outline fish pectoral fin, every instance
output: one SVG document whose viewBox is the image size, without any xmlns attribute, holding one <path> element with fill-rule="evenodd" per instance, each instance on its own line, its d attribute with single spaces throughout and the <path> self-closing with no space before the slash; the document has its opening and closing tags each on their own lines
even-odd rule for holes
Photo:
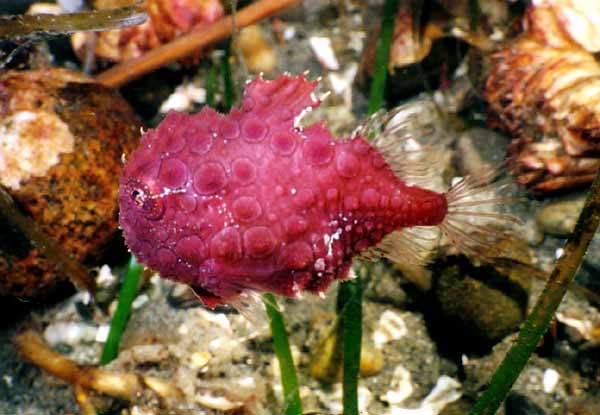
<svg viewBox="0 0 600 415">
<path fill-rule="evenodd" d="M 221 297 L 216 295 L 205 289 L 201 287 L 195 286 L 190 286 L 196 297 L 201 301 L 203 305 L 213 310 L 216 306 L 226 304 L 226 301 Z"/>
<path fill-rule="evenodd" d="M 361 253 L 361 258 L 367 260 L 375 260 L 379 258 L 384 257 L 395 263 L 405 263 L 423 266 L 431 261 L 439 243 L 439 233 L 436 227 L 415 226 L 410 228 L 405 228 L 393 232 L 387 235 L 376 245 Z"/>
<path fill-rule="evenodd" d="M 205 307 L 213 310 L 218 306 L 227 306 L 231 307 L 244 317 L 257 328 L 261 327 L 266 320 L 265 318 L 264 306 L 261 295 L 254 291 L 241 289 L 230 295 L 226 293 L 226 297 L 219 296 L 208 290 L 199 286 L 189 286 L 195 295 Z"/>
</svg>

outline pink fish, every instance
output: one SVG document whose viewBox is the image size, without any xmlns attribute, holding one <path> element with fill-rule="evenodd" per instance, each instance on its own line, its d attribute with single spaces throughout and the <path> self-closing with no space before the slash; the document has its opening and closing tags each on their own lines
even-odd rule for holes
<svg viewBox="0 0 600 415">
<path fill-rule="evenodd" d="M 318 106 L 320 102 L 312 94 L 317 82 L 283 74 L 272 81 L 257 79 L 247 85 L 241 108 L 224 115 L 206 107 L 197 114 L 170 113 L 158 127 L 145 133 L 138 148 L 123 168 L 119 198 L 121 226 L 128 245 L 139 261 L 156 270 L 164 277 L 190 285 L 208 308 L 224 303 L 236 304 L 243 293 L 267 291 L 294 298 L 304 291 L 323 293 L 333 281 L 347 279 L 352 259 L 356 254 L 414 258 L 418 247 L 404 231 L 416 226 L 437 226 L 466 252 L 476 252 L 487 243 L 468 233 L 474 230 L 486 234 L 484 227 L 467 223 L 464 217 L 477 214 L 472 206 L 495 201 L 472 202 L 467 198 L 487 187 L 492 175 L 462 181 L 445 193 L 439 193 L 406 183 L 398 173 L 397 158 L 389 156 L 393 149 L 378 139 L 371 143 L 359 135 L 347 140 L 334 139 L 322 123 L 300 128 L 296 122 L 304 111 Z M 499 213 L 480 213 L 503 221 L 507 217 Z"/>
</svg>

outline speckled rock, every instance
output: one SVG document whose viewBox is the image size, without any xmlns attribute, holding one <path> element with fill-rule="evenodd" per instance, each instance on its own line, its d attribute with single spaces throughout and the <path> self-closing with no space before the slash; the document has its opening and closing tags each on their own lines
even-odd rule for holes
<svg viewBox="0 0 600 415">
<path fill-rule="evenodd" d="M 0 75 L 0 186 L 10 193 L 25 215 L 30 216 L 45 233 L 52 237 L 77 261 L 91 261 L 98 256 L 117 230 L 117 206 L 118 176 L 123 153 L 128 154 L 137 142 L 140 125 L 127 103 L 116 93 L 94 83 L 91 79 L 72 71 L 54 68 L 31 71 L 9 71 Z M 65 276 L 49 261 L 38 252 L 9 218 L 0 218 L 0 296 L 35 297 L 45 293 Z"/>
</svg>

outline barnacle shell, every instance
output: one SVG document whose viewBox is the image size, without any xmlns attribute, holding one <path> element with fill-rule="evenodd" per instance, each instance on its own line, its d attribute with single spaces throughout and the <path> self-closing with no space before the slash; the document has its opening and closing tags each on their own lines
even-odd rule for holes
<svg viewBox="0 0 600 415">
<path fill-rule="evenodd" d="M 495 64 L 486 84 L 485 96 L 495 114 L 505 128 L 515 135 L 535 135 L 531 127 L 549 136 L 558 136 L 562 141 L 568 154 L 574 156 L 600 151 L 600 102 L 598 98 L 600 90 L 600 66 L 591 54 L 581 49 L 561 49 L 548 47 L 530 38 L 523 38 L 494 56 Z"/>
<path fill-rule="evenodd" d="M 10 193 L 25 214 L 31 217 L 45 233 L 52 237 L 78 261 L 90 260 L 100 253 L 117 229 L 117 209 L 118 173 L 121 167 L 121 155 L 129 152 L 136 143 L 139 132 L 139 124 L 132 110 L 122 98 L 80 74 L 66 70 L 54 68 L 32 71 L 9 71 L 0 75 L 0 186 Z M 64 279 L 64 274 L 36 250 L 11 222 L 11 218 L 0 217 L 0 296 L 36 296 L 44 293 L 58 281 Z"/>
<path fill-rule="evenodd" d="M 511 147 L 510 153 L 513 158 L 518 181 L 531 187 L 540 194 L 590 182 L 597 163 L 584 156 L 598 156 L 600 148 L 600 65 L 591 53 L 600 45 L 600 34 L 594 23 L 600 16 L 600 6 L 593 2 L 546 0 L 527 10 L 525 21 L 525 32 L 520 38 L 492 56 L 491 70 L 486 82 L 484 94 L 489 104 L 491 121 L 513 134 L 518 139 Z"/>
<path fill-rule="evenodd" d="M 557 46 L 573 43 L 592 53 L 600 51 L 600 3 L 596 1 L 582 0 L 538 0 L 528 11 L 526 21 L 529 31 L 546 40 L 545 44 Z"/>
</svg>

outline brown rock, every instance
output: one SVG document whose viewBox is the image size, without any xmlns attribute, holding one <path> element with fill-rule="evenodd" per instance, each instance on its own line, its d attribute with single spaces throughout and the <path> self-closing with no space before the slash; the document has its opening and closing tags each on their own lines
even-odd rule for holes
<svg viewBox="0 0 600 415">
<path fill-rule="evenodd" d="M 78 73 L 58 68 L 51 68 L 33 71 L 10 71 L 0 74 L 0 185 L 12 196 L 24 215 L 29 216 L 43 232 L 56 240 L 61 247 L 77 261 L 92 262 L 106 246 L 118 228 L 116 199 L 122 155 L 127 154 L 133 149 L 139 136 L 140 124 L 129 105 L 116 93 L 96 84 L 90 79 Z M 65 277 L 52 260 L 41 255 L 10 217 L 0 214 L 0 296 L 36 297 L 43 294 Z"/>
</svg>

